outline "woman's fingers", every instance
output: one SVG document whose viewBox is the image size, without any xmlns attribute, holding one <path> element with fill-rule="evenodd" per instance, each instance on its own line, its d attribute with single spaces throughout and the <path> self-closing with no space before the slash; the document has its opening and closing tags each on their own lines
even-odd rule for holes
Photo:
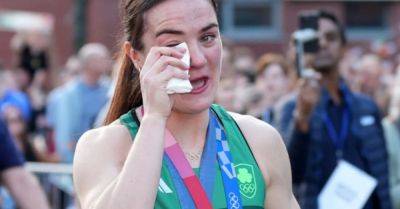
<svg viewBox="0 0 400 209">
<path fill-rule="evenodd" d="M 153 69 L 154 67 L 156 73 L 161 72 L 168 66 L 172 66 L 178 68 L 182 70 L 189 70 L 189 66 L 187 66 L 184 62 L 179 59 L 172 57 L 165 56 L 161 56 L 159 60 L 153 65 Z"/>
<path fill-rule="evenodd" d="M 186 50 L 186 49 L 181 48 L 161 47 L 152 47 L 149 52 L 147 56 L 146 60 L 142 69 L 149 69 L 149 67 L 153 66 L 155 62 L 156 62 L 163 56 L 173 57 L 177 59 L 181 59 L 183 56 Z"/>
<path fill-rule="evenodd" d="M 181 71 L 185 71 L 189 69 L 189 65 L 188 67 L 185 63 L 178 59 L 173 57 L 165 56 L 161 56 L 154 64 L 151 68 L 152 70 L 145 71 L 141 72 L 141 76 L 146 77 L 144 76 L 149 76 L 154 77 L 158 74 L 162 72 L 168 67 L 170 66 L 171 67 L 180 69 Z"/>
<path fill-rule="evenodd" d="M 185 79 L 189 79 L 190 76 L 183 70 L 168 66 L 164 71 L 160 73 L 159 77 L 160 81 L 163 85 L 167 84 L 170 79 L 172 78 Z"/>
<path fill-rule="evenodd" d="M 147 111 L 153 112 L 154 112 L 160 115 L 167 116 L 170 114 L 173 102 L 167 93 L 166 88 L 168 81 L 172 78 L 188 79 L 188 71 L 189 66 L 187 66 L 180 60 L 183 56 L 185 49 L 179 49 L 164 47 L 153 47 L 147 55 L 146 60 L 140 72 L 141 92 L 142 90 L 143 103 Z M 149 112 L 145 114 L 150 114 Z"/>
<path fill-rule="evenodd" d="M 190 76 L 183 70 L 174 67 L 168 66 L 165 70 L 156 75 L 149 75 L 145 76 L 141 79 L 143 83 L 142 82 L 142 86 L 158 86 L 163 88 L 167 86 L 168 81 L 172 79 L 172 78 L 185 79 L 189 79 Z"/>
</svg>

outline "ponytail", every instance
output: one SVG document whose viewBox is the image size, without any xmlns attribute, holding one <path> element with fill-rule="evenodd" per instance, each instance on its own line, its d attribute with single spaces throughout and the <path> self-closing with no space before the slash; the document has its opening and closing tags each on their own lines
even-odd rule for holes
<svg viewBox="0 0 400 209">
<path fill-rule="evenodd" d="M 105 125 L 109 124 L 116 120 L 123 114 L 134 108 L 138 107 L 142 105 L 142 98 L 140 86 L 139 72 L 134 66 L 130 58 L 122 51 L 123 57 L 122 64 L 118 75 L 115 92 L 111 101 L 111 104 L 105 120 Z"/>
</svg>

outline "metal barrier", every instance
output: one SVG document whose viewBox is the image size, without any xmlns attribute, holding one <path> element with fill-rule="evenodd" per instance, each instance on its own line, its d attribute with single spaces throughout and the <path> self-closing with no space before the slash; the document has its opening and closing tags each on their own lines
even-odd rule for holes
<svg viewBox="0 0 400 209">
<path fill-rule="evenodd" d="M 29 171 L 33 173 L 45 173 L 68 174 L 72 174 L 72 165 L 70 164 L 49 163 L 48 163 L 29 162 L 25 164 L 25 168 Z"/>
</svg>

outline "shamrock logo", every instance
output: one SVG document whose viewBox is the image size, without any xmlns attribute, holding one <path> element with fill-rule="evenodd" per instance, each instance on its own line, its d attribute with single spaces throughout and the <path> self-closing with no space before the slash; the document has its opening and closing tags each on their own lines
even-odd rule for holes
<svg viewBox="0 0 400 209">
<path fill-rule="evenodd" d="M 239 168 L 238 170 L 238 174 L 237 176 L 241 184 L 242 183 L 251 183 L 253 178 L 253 176 L 251 174 L 247 169 L 248 168 Z"/>
<path fill-rule="evenodd" d="M 242 163 L 234 166 L 237 174 L 237 177 L 239 185 L 240 193 L 245 197 L 250 199 L 255 197 L 257 190 L 256 180 L 253 166 L 249 164 L 246 164 Z"/>
</svg>

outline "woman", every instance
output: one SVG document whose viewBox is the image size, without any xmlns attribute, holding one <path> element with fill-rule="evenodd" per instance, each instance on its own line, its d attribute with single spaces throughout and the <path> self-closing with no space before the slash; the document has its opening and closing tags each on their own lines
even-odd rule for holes
<svg viewBox="0 0 400 209">
<path fill-rule="evenodd" d="M 1 114 L 7 124 L 9 130 L 11 135 L 12 136 L 17 147 L 22 153 L 26 161 L 39 162 L 50 162 L 54 163 L 59 161 L 59 158 L 56 154 L 47 152 L 47 149 L 44 136 L 40 133 L 29 134 L 27 128 L 27 124 L 23 117 L 21 110 L 13 105 L 9 104 L 4 106 L 1 111 Z"/>
<path fill-rule="evenodd" d="M 222 49 L 216 13 L 216 3 L 212 0 L 167 0 L 127 0 L 124 4 L 124 26 L 127 40 L 124 44 L 124 60 L 118 80 L 114 97 L 106 120 L 107 126 L 86 132 L 78 142 L 74 163 L 74 178 L 77 195 L 83 208 L 207 208 L 299 208 L 292 194 L 290 168 L 286 151 L 278 133 L 269 126 L 253 118 L 232 113 L 228 114 L 221 108 L 212 104 L 221 72 L 221 53 Z M 167 82 L 173 77 L 183 79 L 190 79 L 193 89 L 190 93 L 167 95 L 166 90 Z M 169 47 L 177 45 L 186 41 L 191 58 L 189 67 L 179 60 L 185 51 Z M 179 145 L 177 149 L 169 133 L 171 133 Z M 193 171 L 199 173 L 199 178 L 193 175 Z M 189 70 L 190 77 L 185 73 Z"/>
<path fill-rule="evenodd" d="M 278 54 L 267 53 L 259 58 L 257 65 L 257 69 L 256 86 L 257 90 L 263 94 L 263 97 L 259 103 L 259 107 L 254 114 L 259 115 L 262 120 L 266 122 L 271 124 L 274 120 L 274 116 L 273 114 L 275 106 L 283 97 L 287 95 L 290 90 L 293 78 L 291 71 L 289 71 L 287 64 L 282 56 Z"/>
</svg>

